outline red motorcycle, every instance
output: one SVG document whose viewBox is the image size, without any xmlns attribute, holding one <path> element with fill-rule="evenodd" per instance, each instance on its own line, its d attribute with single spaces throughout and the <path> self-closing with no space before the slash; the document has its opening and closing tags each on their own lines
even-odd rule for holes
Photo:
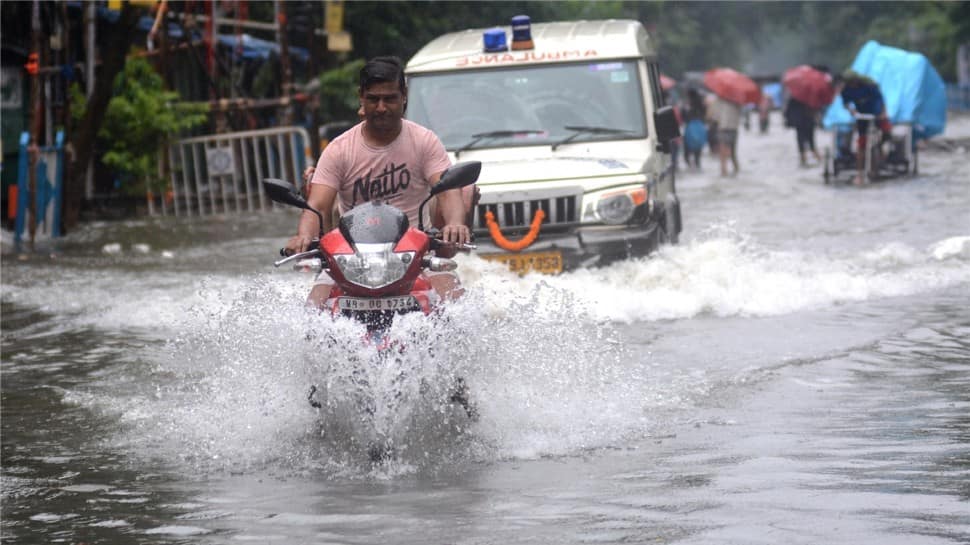
<svg viewBox="0 0 970 545">
<path fill-rule="evenodd" d="M 307 251 L 287 256 L 273 264 L 278 267 L 287 263 L 298 262 L 300 267 L 327 271 L 335 283 L 325 307 L 333 316 L 347 317 L 366 325 L 365 342 L 377 348 L 377 360 L 370 367 L 390 368 L 403 349 L 388 341 L 387 333 L 397 315 L 418 312 L 428 315 L 435 312 L 441 299 L 421 274 L 425 270 L 438 272 L 455 270 L 457 263 L 449 258 L 459 251 L 469 251 L 475 247 L 468 244 L 459 245 L 439 240 L 437 229 L 423 224 L 424 207 L 432 197 L 444 191 L 471 185 L 477 181 L 481 168 L 480 161 L 455 164 L 445 172 L 419 207 L 419 225 L 411 228 L 406 213 L 378 199 L 357 206 L 340 217 L 336 229 L 323 233 L 323 218 L 290 183 L 276 179 L 263 179 L 263 187 L 273 201 L 310 211 L 317 215 L 322 230 Z M 404 396 L 400 393 L 373 392 L 370 369 L 359 368 L 347 381 L 358 394 L 356 404 L 359 410 L 372 417 L 387 410 L 396 410 L 379 401 L 389 399 L 393 406 Z M 469 402 L 467 388 L 461 378 L 456 377 L 448 401 L 460 404 L 471 419 L 477 415 Z M 369 448 L 371 459 L 384 459 L 393 447 L 380 432 Z M 320 409 L 331 403 L 328 394 L 312 385 L 308 399 L 313 407 Z M 319 402 L 317 394 L 326 399 Z M 397 379 L 405 380 L 403 373 Z"/>
</svg>

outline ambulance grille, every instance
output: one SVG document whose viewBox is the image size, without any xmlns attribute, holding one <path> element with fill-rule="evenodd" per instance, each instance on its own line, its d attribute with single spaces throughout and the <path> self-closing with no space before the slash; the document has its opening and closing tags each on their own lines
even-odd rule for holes
<svg viewBox="0 0 970 545">
<path fill-rule="evenodd" d="M 544 227 L 555 226 L 560 226 L 564 227 L 579 222 L 579 205 L 580 197 L 576 195 L 563 196 L 493 203 L 480 203 L 477 207 L 474 219 L 474 231 L 487 230 L 486 212 L 491 211 L 502 230 L 515 230 L 529 227 L 536 212 L 541 209 L 545 212 Z"/>
</svg>

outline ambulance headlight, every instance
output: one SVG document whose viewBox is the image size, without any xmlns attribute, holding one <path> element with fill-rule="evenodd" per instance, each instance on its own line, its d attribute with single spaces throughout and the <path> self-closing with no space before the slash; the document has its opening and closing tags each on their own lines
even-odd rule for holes
<svg viewBox="0 0 970 545">
<path fill-rule="evenodd" d="M 583 215 L 583 222 L 591 223 L 600 222 L 610 225 L 620 225 L 628 222 L 633 218 L 637 208 L 647 202 L 647 190 L 642 186 L 623 190 L 607 191 L 587 197 Z"/>
</svg>

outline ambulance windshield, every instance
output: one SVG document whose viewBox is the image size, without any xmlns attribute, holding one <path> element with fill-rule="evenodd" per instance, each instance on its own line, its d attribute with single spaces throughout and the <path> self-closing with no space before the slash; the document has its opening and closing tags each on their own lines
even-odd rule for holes
<svg viewBox="0 0 970 545">
<path fill-rule="evenodd" d="M 449 150 L 466 149 L 470 142 L 477 148 L 554 144 L 570 137 L 572 143 L 625 139 L 644 139 L 647 135 L 643 102 L 643 93 L 636 61 L 629 61 L 535 65 L 414 75 L 409 78 L 408 118 L 434 131 Z M 586 131 L 579 135 L 566 127 L 607 127 L 616 131 Z M 475 137 L 484 133 L 497 134 L 486 138 Z"/>
</svg>

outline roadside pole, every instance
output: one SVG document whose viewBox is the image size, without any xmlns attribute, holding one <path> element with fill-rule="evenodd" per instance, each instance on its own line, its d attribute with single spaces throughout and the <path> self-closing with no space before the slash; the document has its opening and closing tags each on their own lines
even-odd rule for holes
<svg viewBox="0 0 970 545">
<path fill-rule="evenodd" d="M 40 17 L 40 0 L 33 0 L 31 16 L 32 45 L 31 58 L 28 62 L 34 69 L 28 68 L 28 72 L 31 72 L 31 97 L 32 119 L 29 144 L 27 149 L 28 165 L 28 199 L 31 212 L 28 219 L 29 247 L 32 252 L 34 247 L 37 223 L 36 215 L 37 193 L 36 167 L 38 155 L 35 151 L 39 145 L 38 140 L 41 134 L 43 122 L 43 100 L 38 73 L 39 66 L 42 64 L 39 56 L 42 48 L 42 41 Z"/>
<path fill-rule="evenodd" d="M 280 114 L 280 119 L 279 126 L 289 126 L 293 124 L 293 108 L 291 100 L 292 86 L 292 72 L 290 62 L 288 47 L 286 6 L 284 1 L 276 0 L 275 3 L 277 23 L 278 27 L 277 34 L 277 39 L 280 46 L 281 79 L 280 92 L 280 96 L 284 99 Z"/>
</svg>

